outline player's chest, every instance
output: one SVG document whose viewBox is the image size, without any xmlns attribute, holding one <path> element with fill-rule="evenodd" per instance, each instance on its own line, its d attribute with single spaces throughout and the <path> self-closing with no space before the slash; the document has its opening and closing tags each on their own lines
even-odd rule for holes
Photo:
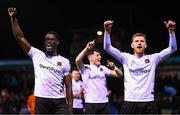
<svg viewBox="0 0 180 115">
<path fill-rule="evenodd" d="M 134 68 L 144 68 L 150 66 L 151 66 L 152 62 L 153 61 L 149 58 L 148 57 L 144 58 L 139 58 L 141 59 L 133 58 L 129 59 L 128 64 L 129 67 Z"/>
</svg>

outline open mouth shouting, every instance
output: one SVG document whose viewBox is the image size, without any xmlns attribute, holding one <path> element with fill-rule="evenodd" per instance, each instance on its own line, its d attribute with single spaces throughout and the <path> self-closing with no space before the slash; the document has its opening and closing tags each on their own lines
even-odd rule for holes
<svg viewBox="0 0 180 115">
<path fill-rule="evenodd" d="M 137 46 L 138 49 L 141 49 L 143 47 L 141 46 Z"/>
<path fill-rule="evenodd" d="M 52 49 L 52 45 L 48 44 L 45 46 L 47 51 L 51 51 Z"/>
</svg>

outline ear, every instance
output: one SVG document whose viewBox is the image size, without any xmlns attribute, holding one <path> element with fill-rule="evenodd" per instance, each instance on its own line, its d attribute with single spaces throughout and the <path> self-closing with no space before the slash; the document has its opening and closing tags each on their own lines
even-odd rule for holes
<svg viewBox="0 0 180 115">
<path fill-rule="evenodd" d="M 89 55 L 88 58 L 89 61 L 93 60 L 90 58 L 93 56 Z"/>
<path fill-rule="evenodd" d="M 145 44 L 145 49 L 147 46 L 147 44 Z"/>
<path fill-rule="evenodd" d="M 58 46 L 59 42 L 59 40 L 57 43 Z"/>
<path fill-rule="evenodd" d="M 131 44 L 131 48 L 133 48 L 134 50 L 133 41 Z"/>
</svg>

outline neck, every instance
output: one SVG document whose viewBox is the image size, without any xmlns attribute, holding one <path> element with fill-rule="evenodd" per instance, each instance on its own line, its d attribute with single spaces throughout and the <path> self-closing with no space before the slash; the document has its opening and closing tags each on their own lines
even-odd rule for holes
<svg viewBox="0 0 180 115">
<path fill-rule="evenodd" d="M 97 67 L 101 66 L 99 65 L 97 65 L 95 64 L 90 62 L 90 65 Z"/>
<path fill-rule="evenodd" d="M 57 56 L 57 52 L 56 51 L 54 52 L 46 52 L 46 55 L 51 56 Z"/>
<path fill-rule="evenodd" d="M 143 53 L 139 53 L 141 54 L 134 53 L 135 56 L 139 58 L 143 56 L 145 54 Z"/>
</svg>

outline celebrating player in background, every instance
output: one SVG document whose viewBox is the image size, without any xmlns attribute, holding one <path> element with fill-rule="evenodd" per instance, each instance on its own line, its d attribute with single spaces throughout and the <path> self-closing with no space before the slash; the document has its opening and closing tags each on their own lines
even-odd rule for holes
<svg viewBox="0 0 180 115">
<path fill-rule="evenodd" d="M 47 32 L 44 39 L 44 43 L 46 50 L 45 52 L 42 51 L 34 47 L 28 42 L 19 26 L 16 16 L 16 8 L 9 8 L 8 11 L 11 21 L 11 23 L 14 35 L 17 41 L 28 56 L 32 59 L 33 63 L 34 70 L 35 76 L 35 87 L 34 94 L 36 98 L 35 105 L 35 114 L 67 114 L 69 110 L 72 114 L 72 83 L 71 78 L 69 75 L 70 68 L 70 64 L 69 60 L 58 54 L 57 51 L 58 44 L 60 43 L 58 33 L 51 31 Z M 66 105 L 66 101 L 65 96 L 63 90 L 64 82 L 66 86 L 66 91 L 68 103 Z"/>
<path fill-rule="evenodd" d="M 108 93 L 106 80 L 106 76 L 122 77 L 122 71 L 116 67 L 114 63 L 110 62 L 109 61 L 108 67 L 109 65 L 112 70 L 111 70 L 101 64 L 101 57 L 100 52 L 98 49 L 94 48 L 95 44 L 95 42 L 94 40 L 87 43 L 86 47 L 82 50 L 76 58 L 75 62 L 76 62 L 77 67 L 79 70 L 81 74 L 84 85 L 84 89 L 85 91 L 84 96 L 85 94 L 85 113 L 88 114 L 108 114 L 110 113 L 108 103 Z M 89 64 L 85 64 L 84 65 L 83 60 L 86 54 L 87 55 L 89 62 Z"/>
<path fill-rule="evenodd" d="M 83 94 L 84 90 L 83 86 L 84 87 L 82 80 L 80 80 L 81 75 L 80 74 L 78 70 L 77 69 L 73 69 L 71 73 L 72 79 L 72 83 L 73 99 L 73 114 L 83 114 L 84 110 L 83 112 L 84 108 L 84 104 L 83 101 L 84 99 Z"/>
<path fill-rule="evenodd" d="M 165 49 L 158 53 L 156 53 L 149 55 L 145 54 L 145 50 L 147 46 L 146 39 L 146 35 L 142 33 L 137 33 L 132 36 L 132 41 L 131 46 L 134 50 L 134 54 L 131 54 L 119 51 L 119 50 L 111 45 L 110 34 L 112 28 L 113 22 L 114 21 L 108 20 L 104 22 L 104 27 L 105 31 L 104 36 L 104 48 L 109 54 L 115 58 L 120 62 L 121 62 L 124 68 L 124 89 L 125 94 L 124 98 L 123 113 L 126 114 L 156 114 L 157 112 L 157 108 L 154 99 L 154 94 L 155 74 L 155 70 L 159 62 L 177 50 L 175 31 L 176 23 L 170 20 L 168 22 L 164 22 L 167 29 L 168 29 L 169 33 L 169 44 L 168 48 Z"/>
</svg>

